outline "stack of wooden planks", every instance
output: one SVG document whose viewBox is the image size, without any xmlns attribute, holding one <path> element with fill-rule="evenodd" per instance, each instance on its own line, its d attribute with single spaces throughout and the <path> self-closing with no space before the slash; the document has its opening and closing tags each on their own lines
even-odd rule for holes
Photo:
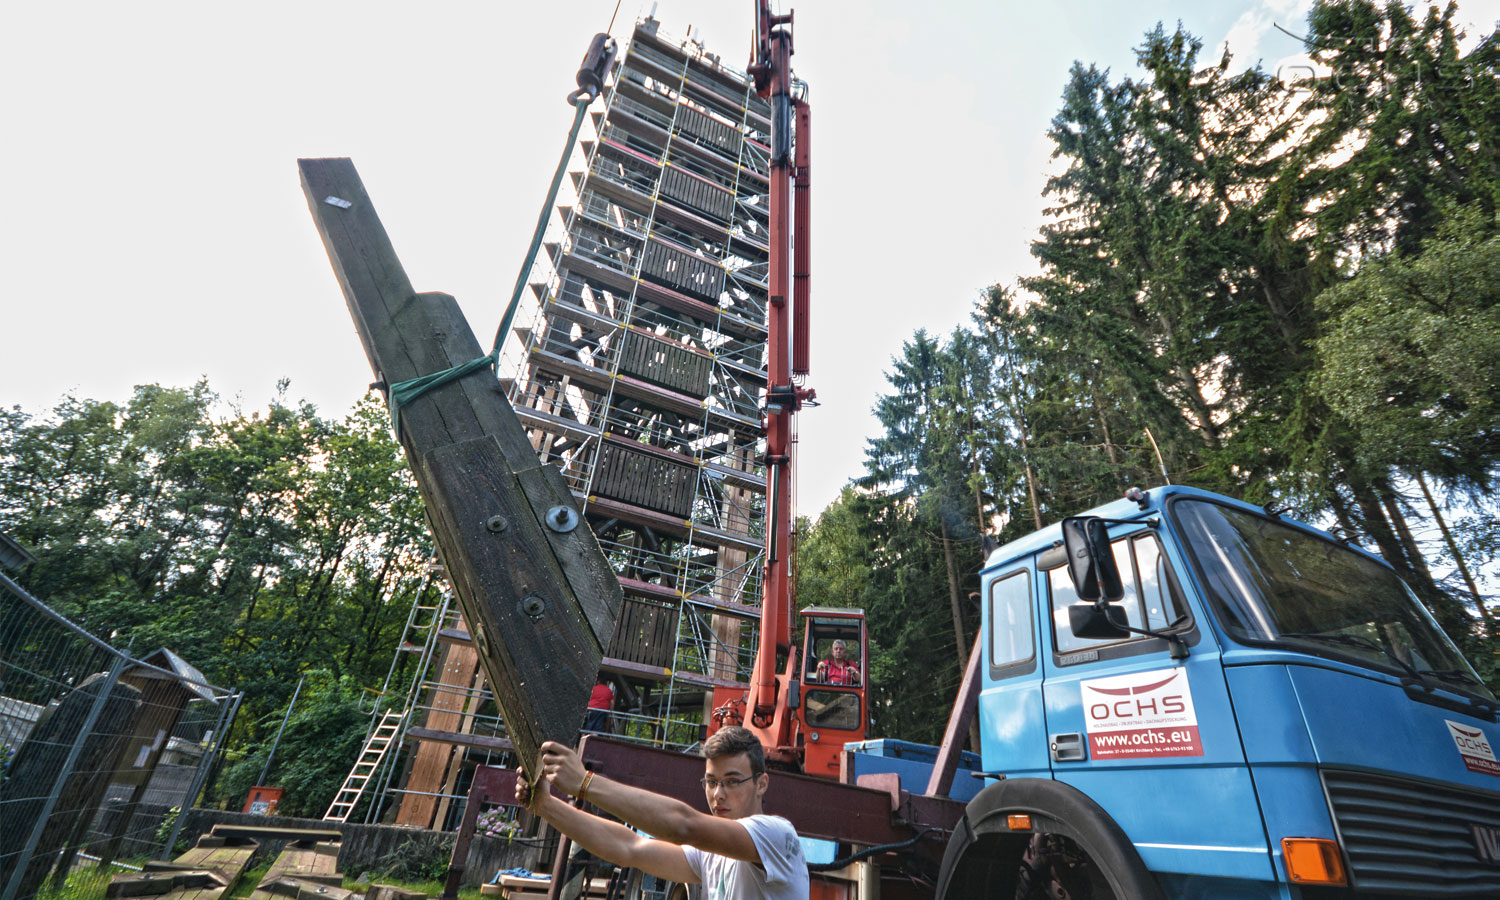
<svg viewBox="0 0 1500 900">
<path fill-rule="evenodd" d="M 105 893 L 110 900 L 133 898 L 156 900 L 219 900 L 235 886 L 260 845 L 259 840 L 283 843 L 283 848 L 250 895 L 251 900 L 347 900 L 364 897 L 368 900 L 424 900 L 424 895 L 389 885 L 372 885 L 364 895 L 343 888 L 343 878 L 337 868 L 341 836 L 337 830 L 299 829 L 268 826 L 219 824 L 198 840 L 197 846 L 170 862 L 148 862 L 143 872 L 114 876 Z"/>
<path fill-rule="evenodd" d="M 346 900 L 355 893 L 342 888 L 343 878 L 337 868 L 341 836 L 338 832 L 294 829 L 276 829 L 276 834 L 269 834 L 270 829 L 262 829 L 258 832 L 261 837 L 278 837 L 287 841 L 282 850 L 250 896 L 251 900 Z"/>
<path fill-rule="evenodd" d="M 159 900 L 218 900 L 232 888 L 242 875 L 260 844 L 251 838 L 211 833 L 200 837 L 195 846 L 174 860 L 148 862 L 142 872 L 115 875 L 106 888 L 106 898 L 150 897 Z"/>
</svg>

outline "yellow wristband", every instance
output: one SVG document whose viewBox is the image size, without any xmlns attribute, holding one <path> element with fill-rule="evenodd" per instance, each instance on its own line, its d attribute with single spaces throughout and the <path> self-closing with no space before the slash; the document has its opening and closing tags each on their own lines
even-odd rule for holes
<svg viewBox="0 0 1500 900">
<path fill-rule="evenodd" d="M 587 771 L 581 783 L 579 791 L 576 795 L 576 799 L 581 802 L 585 802 L 585 796 L 592 781 L 596 774 L 591 770 Z"/>
</svg>

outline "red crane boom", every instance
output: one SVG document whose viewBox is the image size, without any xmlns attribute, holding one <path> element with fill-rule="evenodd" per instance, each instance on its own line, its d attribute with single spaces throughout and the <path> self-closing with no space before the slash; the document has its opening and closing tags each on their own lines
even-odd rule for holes
<svg viewBox="0 0 1500 900">
<path fill-rule="evenodd" d="M 767 527 L 759 642 L 747 696 L 742 700 L 721 689 L 713 725 L 743 724 L 759 735 L 771 759 L 801 769 L 806 761 L 805 740 L 798 734 L 799 655 L 793 647 L 792 532 L 795 514 L 792 504 L 794 416 L 816 393 L 796 383 L 793 377 L 806 375 L 810 368 L 810 175 L 811 113 L 805 99 L 793 96 L 790 58 L 793 53 L 792 14 L 775 15 L 768 0 L 756 0 L 756 39 L 749 71 L 758 94 L 771 104 L 768 345 L 764 425 L 766 433 Z M 858 691 L 862 708 L 863 686 Z"/>
</svg>

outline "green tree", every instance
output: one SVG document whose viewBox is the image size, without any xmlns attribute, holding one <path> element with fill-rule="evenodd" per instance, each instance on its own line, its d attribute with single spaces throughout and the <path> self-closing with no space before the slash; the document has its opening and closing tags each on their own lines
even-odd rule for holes
<svg viewBox="0 0 1500 900">
<path fill-rule="evenodd" d="M 241 805 L 250 788 L 256 786 L 269 758 L 271 764 L 263 784 L 282 788 L 285 793 L 277 808 L 280 815 L 321 818 L 359 755 L 370 716 L 369 708 L 361 703 L 361 689 L 348 678 L 338 678 L 325 670 L 310 672 L 289 718 L 286 704 L 267 712 L 258 729 L 268 737 L 245 749 L 241 758 L 227 768 L 216 784 L 220 796 L 233 805 Z M 284 718 L 287 723 L 278 743 L 273 742 Z"/>
<path fill-rule="evenodd" d="M 911 504 L 895 504 L 866 490 L 847 486 L 837 501 L 827 507 L 802 538 L 798 558 L 798 592 L 801 603 L 860 608 L 866 612 L 869 648 L 868 696 L 873 733 L 935 743 L 942 736 L 944 713 L 953 703 L 967 649 L 960 656 L 956 651 L 945 593 L 947 577 L 940 542 L 930 530 L 916 522 Z"/>
<path fill-rule="evenodd" d="M 69 398 L 35 419 L 18 409 L 0 412 L 0 527 L 37 553 L 23 580 L 32 591 L 86 628 L 142 653 L 163 645 L 179 651 L 216 683 L 240 688 L 247 698 L 230 740 L 238 746 L 264 741 L 267 717 L 287 704 L 300 674 L 317 668 L 372 689 L 383 684 L 411 602 L 436 592 L 425 566 L 431 553 L 422 504 L 379 402 L 368 399 L 343 421 L 326 421 L 308 404 L 288 404 L 279 392 L 266 409 L 213 419 L 214 394 L 202 383 L 188 390 L 142 385 L 125 405 Z"/>
<path fill-rule="evenodd" d="M 1318 208 L 1312 213 L 1321 240 L 1357 260 L 1394 251 L 1414 256 L 1456 207 L 1476 205 L 1492 219 L 1500 196 L 1500 81 L 1500 32 L 1492 32 L 1467 54 L 1460 55 L 1456 4 L 1427 6 L 1420 19 L 1405 4 L 1364 0 L 1319 0 L 1309 11 L 1307 49 L 1314 59 L 1328 68 L 1326 75 L 1297 85 L 1309 92 L 1302 117 L 1309 127 L 1297 152 L 1307 165 L 1298 174 Z"/>
<path fill-rule="evenodd" d="M 1500 264 L 1500 237 L 1468 216 L 1450 236 L 1429 241 L 1419 256 L 1395 255 L 1368 263 L 1355 277 L 1319 295 L 1318 301 L 1330 318 L 1318 345 L 1321 363 L 1316 385 L 1331 407 L 1354 425 L 1361 457 L 1369 466 L 1392 465 L 1412 474 L 1429 473 L 1449 483 L 1485 491 L 1490 484 L 1500 448 Z"/>
<path fill-rule="evenodd" d="M 978 345 L 962 336 L 944 346 L 920 330 L 904 347 L 887 378 L 894 391 L 877 399 L 875 414 L 885 431 L 867 441 L 866 474 L 860 483 L 874 491 L 886 508 L 883 513 L 892 523 L 905 520 L 932 533 L 942 562 L 943 590 L 937 595 L 946 599 L 951 617 L 954 652 L 962 668 L 970 642 L 963 598 L 975 586 L 982 532 L 983 492 L 976 498 L 970 475 L 980 462 L 980 452 L 970 437 L 978 399 L 967 376 L 975 362 Z"/>
<path fill-rule="evenodd" d="M 206 411 L 214 396 L 203 382 L 191 389 L 167 389 L 154 385 L 138 387 L 127 406 L 68 397 L 39 422 L 15 408 L 0 423 L 0 527 L 31 548 L 38 558 L 27 574 L 29 586 L 64 614 L 97 631 L 126 633 L 157 616 L 157 596 L 177 582 L 179 555 L 200 536 L 200 523 L 192 513 L 198 495 L 190 475 L 178 463 L 212 430 Z"/>
</svg>

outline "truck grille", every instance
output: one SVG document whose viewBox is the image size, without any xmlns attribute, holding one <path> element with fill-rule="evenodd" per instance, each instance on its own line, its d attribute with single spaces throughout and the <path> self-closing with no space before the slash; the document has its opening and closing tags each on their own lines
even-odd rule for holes
<svg viewBox="0 0 1500 900">
<path fill-rule="evenodd" d="M 1500 829 L 1500 794 L 1340 770 L 1324 770 L 1321 774 L 1338 833 L 1348 857 L 1353 885 L 1361 893 L 1388 893 L 1408 897 L 1500 897 L 1500 864 L 1487 863 L 1480 858 L 1472 825 Z"/>
</svg>

